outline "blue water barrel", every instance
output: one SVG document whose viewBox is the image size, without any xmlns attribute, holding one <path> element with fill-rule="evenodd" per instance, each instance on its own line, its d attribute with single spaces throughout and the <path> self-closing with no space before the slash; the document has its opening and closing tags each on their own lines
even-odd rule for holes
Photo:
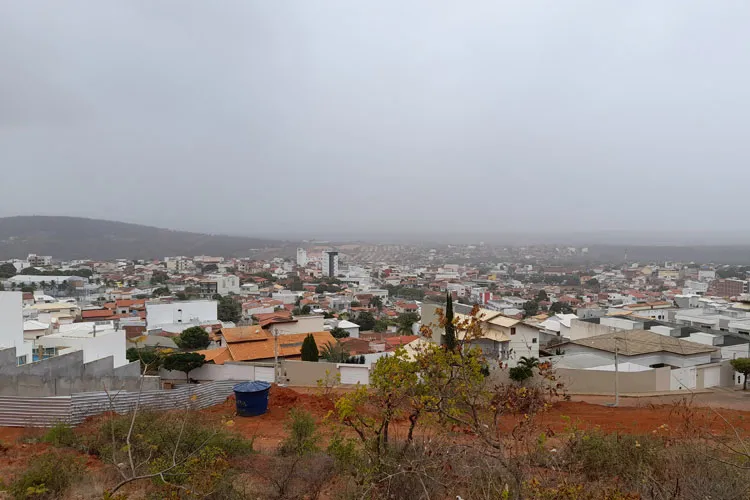
<svg viewBox="0 0 750 500">
<path fill-rule="evenodd" d="M 239 416 L 245 417 L 262 415 L 267 411 L 268 405 L 269 391 L 271 384 L 267 382 L 259 381 L 239 383 L 233 387 L 236 401 L 236 411 Z"/>
</svg>

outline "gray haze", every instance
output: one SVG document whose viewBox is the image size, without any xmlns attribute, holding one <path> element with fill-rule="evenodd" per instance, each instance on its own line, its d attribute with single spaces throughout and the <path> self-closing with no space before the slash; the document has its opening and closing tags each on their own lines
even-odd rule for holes
<svg viewBox="0 0 750 500">
<path fill-rule="evenodd" d="M 328 235 L 538 232 L 684 232 L 694 236 L 710 230 L 745 235 L 750 227 L 746 202 L 750 183 L 750 28 L 750 1 L 467 1 L 322 1 L 18 1 L 0 2 L 0 161 L 3 176 L 0 215 L 59 214 L 113 219 L 179 229 L 253 235 Z"/>
</svg>

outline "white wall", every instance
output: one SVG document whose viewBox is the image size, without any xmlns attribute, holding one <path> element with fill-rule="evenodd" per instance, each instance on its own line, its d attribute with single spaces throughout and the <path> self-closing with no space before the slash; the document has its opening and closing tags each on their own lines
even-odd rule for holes
<svg viewBox="0 0 750 500">
<path fill-rule="evenodd" d="M 515 335 L 509 335 L 510 339 L 509 346 L 511 353 L 508 362 L 509 366 L 515 366 L 520 357 L 539 357 L 539 333 L 538 329 L 519 323 L 515 326 L 516 331 Z"/>
<path fill-rule="evenodd" d="M 0 292 L 0 348 L 16 348 L 16 357 L 27 356 L 27 361 L 31 363 L 31 352 L 32 344 L 24 341 L 22 292 L 3 292 Z"/>
<path fill-rule="evenodd" d="M 115 368 L 129 363 L 125 357 L 126 345 L 126 335 L 124 330 L 110 330 L 106 332 L 97 333 L 96 337 L 66 337 L 55 334 L 48 336 L 42 337 L 36 341 L 37 346 L 50 347 L 65 347 L 83 351 L 83 361 L 86 363 L 111 356 L 113 357 Z"/>
<path fill-rule="evenodd" d="M 197 300 L 195 301 L 185 301 L 170 303 L 147 303 L 146 308 L 147 314 L 146 319 L 147 325 L 147 329 L 152 329 L 164 324 L 183 323 L 187 323 L 195 319 L 201 322 L 218 321 L 217 310 L 217 302 L 212 300 Z"/>
<path fill-rule="evenodd" d="M 201 367 L 190 372 L 190 378 L 201 381 L 214 380 L 241 380 L 250 381 L 255 380 L 255 366 L 246 364 L 234 363 L 226 363 L 222 365 L 206 364 Z M 173 379 L 184 380 L 186 375 L 182 372 L 174 371 L 169 371 L 162 369 L 160 374 L 163 378 L 173 380 Z"/>
</svg>

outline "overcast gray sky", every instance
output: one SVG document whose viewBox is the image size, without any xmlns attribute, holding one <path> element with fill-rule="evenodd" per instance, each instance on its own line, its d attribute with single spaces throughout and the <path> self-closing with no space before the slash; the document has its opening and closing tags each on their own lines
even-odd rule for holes
<svg viewBox="0 0 750 500">
<path fill-rule="evenodd" d="M 748 230 L 750 95 L 750 2 L 744 1 L 434 1 L 220 1 L 0 1 L 0 163 L 3 175 L 0 216 L 23 214 L 79 215 L 190 230 L 247 234 L 381 232 L 655 230 Z"/>
</svg>

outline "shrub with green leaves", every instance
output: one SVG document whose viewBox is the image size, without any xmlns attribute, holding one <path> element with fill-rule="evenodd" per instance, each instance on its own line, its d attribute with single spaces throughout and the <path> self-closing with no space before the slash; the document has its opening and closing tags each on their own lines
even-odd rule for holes
<svg viewBox="0 0 750 500">
<path fill-rule="evenodd" d="M 76 447 L 80 444 L 80 440 L 76 435 L 72 427 L 68 423 L 60 422 L 48 429 L 40 441 L 59 447 Z"/>
<path fill-rule="evenodd" d="M 10 486 L 9 490 L 14 499 L 32 499 L 43 500 L 60 498 L 65 491 L 80 477 L 84 469 L 82 464 L 77 458 L 67 454 L 56 452 L 48 452 L 33 457 L 30 461 L 26 470 L 17 477 Z"/>
<path fill-rule="evenodd" d="M 283 455 L 297 455 L 301 456 L 313 453 L 318 451 L 318 436 L 315 419 L 308 411 L 294 409 L 290 410 L 290 420 L 287 422 L 286 427 L 289 434 L 285 440 L 280 444 L 280 453 Z"/>
</svg>

